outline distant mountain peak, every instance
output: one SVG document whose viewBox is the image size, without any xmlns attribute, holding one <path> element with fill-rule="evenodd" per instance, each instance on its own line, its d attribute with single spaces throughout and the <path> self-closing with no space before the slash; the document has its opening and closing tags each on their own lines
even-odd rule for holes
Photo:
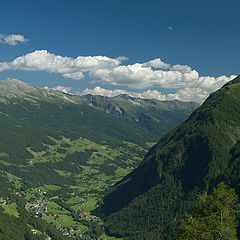
<svg viewBox="0 0 240 240">
<path fill-rule="evenodd" d="M 10 90 L 14 90 L 19 89 L 23 90 L 23 89 L 27 90 L 32 89 L 38 89 L 38 88 L 23 82 L 17 79 L 12 78 L 8 78 L 4 80 L 1 80 L 0 83 L 0 88 L 8 88 Z"/>
<path fill-rule="evenodd" d="M 9 82 L 18 84 L 22 84 L 27 85 L 27 83 L 25 83 L 17 79 L 13 78 L 5 78 L 7 79 L 1 81 L 5 82 Z"/>
<path fill-rule="evenodd" d="M 12 99 L 22 98 L 26 100 L 35 99 L 46 98 L 55 96 L 59 95 L 60 97 L 60 94 L 49 90 L 50 89 L 44 89 L 30 85 L 17 79 L 12 78 L 8 78 L 4 80 L 0 80 L 0 94 L 1 98 Z"/>
<path fill-rule="evenodd" d="M 127 100 L 131 99 L 135 99 L 135 98 L 130 96 L 127 94 L 120 94 L 114 97 L 115 98 L 119 98 Z"/>
</svg>

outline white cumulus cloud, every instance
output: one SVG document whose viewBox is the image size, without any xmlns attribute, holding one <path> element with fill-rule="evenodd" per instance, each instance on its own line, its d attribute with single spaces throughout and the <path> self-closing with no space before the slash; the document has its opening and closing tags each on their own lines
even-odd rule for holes
<svg viewBox="0 0 240 240">
<path fill-rule="evenodd" d="M 125 90 L 118 89 L 112 90 L 105 89 L 100 87 L 101 86 L 98 86 L 93 89 L 89 89 L 87 88 L 81 92 L 81 95 L 91 94 L 94 95 L 100 95 L 104 96 L 113 97 L 117 96 L 121 94 L 126 94 L 132 97 L 140 98 L 153 99 L 162 100 L 166 100 L 167 97 L 160 92 L 156 90 L 148 90 L 141 93 L 133 92 Z"/>
<path fill-rule="evenodd" d="M 129 92 L 125 90 L 116 89 L 114 90 L 110 90 L 99 87 L 101 86 L 97 86 L 93 89 L 89 89 L 87 88 L 81 92 L 81 95 L 88 95 L 86 94 L 98 95 L 112 97 L 122 94 L 126 94 L 130 95 L 130 92 Z"/>
<path fill-rule="evenodd" d="M 125 56 L 120 56 L 116 58 L 118 60 L 122 62 L 123 61 L 127 61 L 129 59 Z"/>
<path fill-rule="evenodd" d="M 208 97 L 211 92 L 208 91 L 197 87 L 190 88 L 186 87 L 187 88 L 180 89 L 174 93 L 168 94 L 167 96 L 167 100 L 172 100 L 176 99 L 182 101 L 191 101 L 201 103 Z"/>
<path fill-rule="evenodd" d="M 211 81 L 209 82 L 210 86 L 203 87 L 203 85 L 201 87 L 201 84 L 203 84 L 207 83 L 207 79 L 211 78 L 212 82 L 215 78 L 205 77 L 201 78 L 201 82 L 200 85 L 199 86 L 187 87 L 181 89 L 177 89 L 174 93 L 162 94 L 160 91 L 156 90 L 151 90 L 149 89 L 145 91 L 141 92 L 137 92 L 118 89 L 112 90 L 105 89 L 98 86 L 93 89 L 89 89 L 87 88 L 81 92 L 81 95 L 91 94 L 94 95 L 100 95 L 105 96 L 112 97 L 116 96 L 120 94 L 126 94 L 130 96 L 138 98 L 151 99 L 156 99 L 162 101 L 166 100 L 170 100 L 191 101 L 201 103 L 209 96 L 212 92 L 217 90 L 230 80 L 235 78 L 237 76 L 233 75 L 228 78 L 228 77 L 224 76 L 217 78 L 217 82 L 219 83 L 213 86 Z"/>
<path fill-rule="evenodd" d="M 105 56 L 80 56 L 76 58 L 66 57 L 61 56 L 50 53 L 46 50 L 37 50 L 33 52 L 19 57 L 15 59 L 11 62 L 0 62 L 0 71 L 7 70 L 14 70 L 37 71 L 44 71 L 63 74 L 65 78 L 71 78 L 76 80 L 83 78 L 82 72 L 92 71 L 100 69 L 104 69 L 113 68 L 121 64 L 119 60 L 110 58 Z"/>
<path fill-rule="evenodd" d="M 173 66 L 172 65 L 171 70 L 175 71 L 186 72 L 191 72 L 192 71 L 191 67 L 190 67 L 186 65 L 180 65 L 178 64 Z"/>
<path fill-rule="evenodd" d="M 64 79 L 65 78 L 69 78 L 75 80 L 80 80 L 84 78 L 84 74 L 81 72 L 75 72 L 73 73 L 67 73 L 63 74 Z"/>
<path fill-rule="evenodd" d="M 149 61 L 143 64 L 143 67 L 151 67 L 155 68 L 166 69 L 170 68 L 171 65 L 164 62 L 159 58 L 156 58 L 156 59 Z"/>
<path fill-rule="evenodd" d="M 69 93 L 72 89 L 72 87 L 69 87 L 61 86 L 60 85 L 52 88 L 47 87 L 47 86 L 43 88 L 47 89 L 51 89 L 56 91 L 60 91 L 64 93 Z"/>
<path fill-rule="evenodd" d="M 224 76 L 220 76 L 216 78 L 208 76 L 204 77 L 199 77 L 199 78 L 196 83 L 196 87 L 197 86 L 202 89 L 209 90 L 207 91 L 211 92 L 215 91 L 221 87 L 229 81 L 235 78 L 237 76 L 235 75 L 231 75 L 230 77 Z"/>
<path fill-rule="evenodd" d="M 143 64 L 136 63 L 136 64 L 124 66 L 118 66 L 112 69 L 101 69 L 90 72 L 90 76 L 94 78 L 101 79 L 101 81 L 114 85 L 124 85 L 130 88 L 134 88 L 141 89 L 154 87 L 173 88 L 179 88 L 187 86 L 190 86 L 195 83 L 199 76 L 198 72 L 194 70 L 188 72 L 172 70 L 154 70 L 150 67 L 147 67 Z"/>
<path fill-rule="evenodd" d="M 112 58 L 105 56 L 79 56 L 75 58 L 68 57 L 57 55 L 50 53 L 46 50 L 38 50 L 19 57 L 10 62 L 0 62 L 0 72 L 6 70 L 41 71 L 60 74 L 67 79 L 87 81 L 89 76 L 91 81 L 100 85 L 104 84 L 127 87 L 131 89 L 144 89 L 140 96 L 133 92 L 130 93 L 135 96 L 156 98 L 157 99 L 177 99 L 187 101 L 191 100 L 201 102 L 212 92 L 218 89 L 236 76 L 222 76 L 218 77 L 206 76 L 202 76 L 194 69 L 187 65 L 181 65 L 179 64 L 173 65 L 166 63 L 159 58 L 154 59 L 146 62 L 123 65 L 122 62 L 128 59 L 125 57 Z M 160 92 L 153 90 L 145 90 L 150 88 L 161 89 L 170 89 L 173 93 L 165 95 Z M 103 88 L 97 90 L 104 92 Z M 6 41 L 0 37 L 0 41 Z M 116 90 L 118 92 L 125 90 Z"/>
<path fill-rule="evenodd" d="M 20 43 L 28 42 L 28 38 L 27 40 L 24 36 L 20 35 L 12 34 L 10 35 L 0 34 L 0 42 L 1 44 L 16 45 Z"/>
</svg>

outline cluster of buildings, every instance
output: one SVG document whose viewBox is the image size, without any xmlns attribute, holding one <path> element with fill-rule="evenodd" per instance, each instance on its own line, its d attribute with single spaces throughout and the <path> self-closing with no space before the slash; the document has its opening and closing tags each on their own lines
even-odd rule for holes
<svg viewBox="0 0 240 240">
<path fill-rule="evenodd" d="M 39 201 L 35 203 L 27 203 L 25 207 L 26 207 L 27 211 L 28 210 L 36 216 L 41 217 L 45 215 L 46 213 L 47 215 L 47 202 Z"/>
</svg>

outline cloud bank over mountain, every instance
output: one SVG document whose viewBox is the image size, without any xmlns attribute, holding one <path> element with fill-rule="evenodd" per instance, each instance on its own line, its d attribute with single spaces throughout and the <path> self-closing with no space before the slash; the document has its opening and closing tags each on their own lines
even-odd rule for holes
<svg viewBox="0 0 240 240">
<path fill-rule="evenodd" d="M 89 81 L 89 77 L 93 81 L 100 85 L 114 85 L 120 87 L 127 87 L 130 89 L 142 89 L 143 93 L 137 93 L 133 91 L 120 90 L 120 89 L 112 91 L 97 87 L 91 90 L 86 88 L 84 92 L 93 93 L 97 91 L 103 95 L 113 94 L 118 91 L 129 92 L 129 95 L 133 95 L 145 98 L 154 98 L 162 100 L 168 100 L 177 99 L 185 101 L 194 101 L 201 102 L 206 99 L 208 95 L 236 76 L 220 76 L 216 78 L 209 76 L 200 76 L 197 71 L 186 65 L 172 65 L 163 61 L 159 58 L 154 59 L 144 63 L 136 63 L 125 66 L 122 62 L 128 59 L 123 56 L 114 59 L 106 56 L 79 56 L 75 58 L 61 56 L 50 53 L 46 50 L 37 50 L 33 52 L 19 57 L 10 62 L 0 62 L 0 71 L 11 70 L 36 71 L 43 71 L 60 74 L 65 78 L 74 80 Z M 168 89 L 172 93 L 166 94 L 162 94 L 160 89 Z M 155 90 L 148 90 L 150 89 L 157 89 Z"/>
<path fill-rule="evenodd" d="M 93 89 L 89 89 L 87 88 L 81 92 L 81 95 L 91 94 L 94 95 L 100 95 L 104 96 L 113 97 L 122 94 L 126 94 L 132 97 L 147 99 L 156 99 L 161 101 L 170 100 L 192 101 L 193 101 L 201 103 L 204 99 L 208 97 L 209 93 L 198 88 L 194 88 L 192 89 L 188 88 L 179 90 L 175 93 L 163 94 L 160 91 L 156 90 L 149 90 L 151 89 L 141 92 L 136 92 L 124 90 L 117 89 L 113 90 L 109 90 L 102 88 L 98 86 Z"/>
</svg>

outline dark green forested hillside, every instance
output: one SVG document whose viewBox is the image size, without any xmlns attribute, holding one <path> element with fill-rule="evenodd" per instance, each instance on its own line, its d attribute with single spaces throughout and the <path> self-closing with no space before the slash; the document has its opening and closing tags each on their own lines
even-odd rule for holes
<svg viewBox="0 0 240 240">
<path fill-rule="evenodd" d="M 105 228 L 109 233 L 131 239 L 165 239 L 174 233 L 184 212 L 190 208 L 192 199 L 195 199 L 195 193 L 199 191 L 207 191 L 213 189 L 220 181 L 224 181 L 236 189 L 239 194 L 240 172 L 240 89 L 240 77 L 238 77 L 227 84 L 215 93 L 211 94 L 202 106 L 195 110 L 188 120 L 162 138 L 148 153 L 141 164 L 136 169 L 117 184 L 113 188 L 104 199 L 104 204 L 101 208 L 107 216 L 105 223 Z"/>
</svg>

